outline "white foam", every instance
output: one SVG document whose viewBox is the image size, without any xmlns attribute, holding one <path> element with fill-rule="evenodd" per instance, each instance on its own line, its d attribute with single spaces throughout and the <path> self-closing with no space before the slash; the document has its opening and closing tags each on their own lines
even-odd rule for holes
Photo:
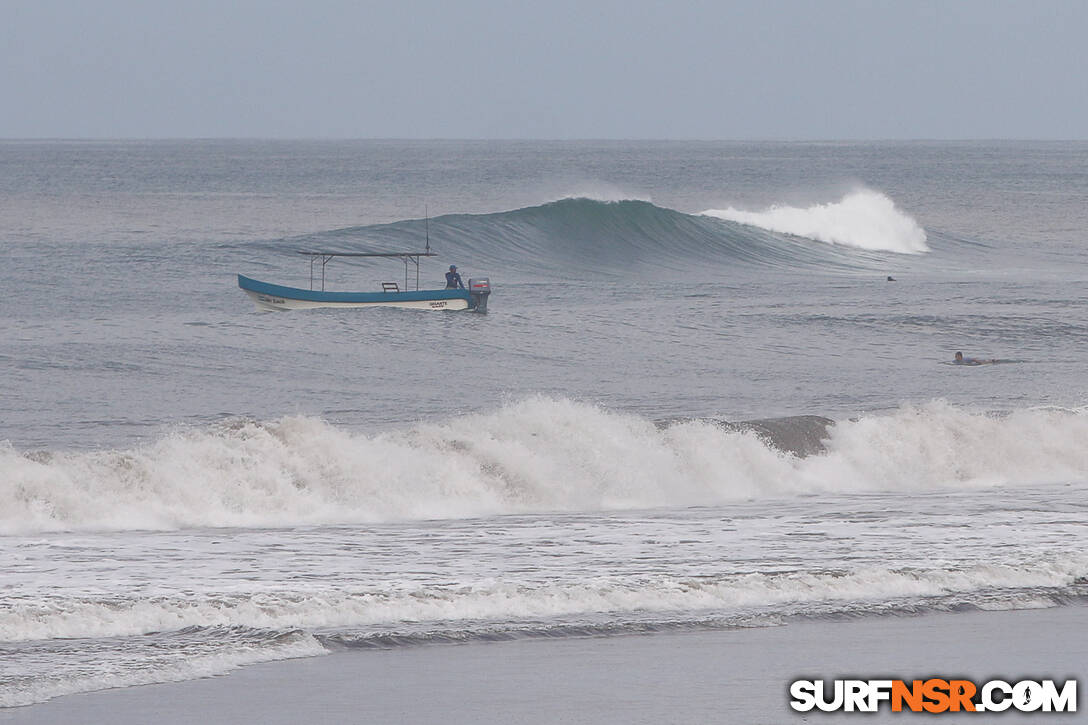
<svg viewBox="0 0 1088 725">
<path fill-rule="evenodd" d="M 913 254 L 929 251 L 926 233 L 914 219 L 897 208 L 892 200 L 882 193 L 867 189 L 859 189 L 845 195 L 840 201 L 806 207 L 776 206 L 760 211 L 746 211 L 733 208 L 706 211 L 702 214 L 762 228 L 781 233 L 796 235 L 827 243 L 849 246 L 869 250 Z"/>
<path fill-rule="evenodd" d="M 967 596 L 987 589 L 1065 588 L 1088 573 L 1088 555 L 1063 553 L 1060 561 L 1036 559 L 1017 566 L 1002 564 L 978 564 L 962 568 L 892 569 L 869 565 L 850 572 L 811 572 L 753 573 L 698 577 L 652 574 L 635 577 L 605 576 L 568 577 L 534 583 L 488 578 L 462 583 L 421 584 L 389 583 L 354 591 L 341 586 L 328 590 L 177 596 L 127 600 L 119 598 L 32 602 L 0 612 L 0 640 L 11 642 L 74 637 L 121 637 L 177 631 L 187 627 L 243 627 L 278 631 L 403 626 L 425 622 L 445 622 L 456 629 L 456 622 L 508 622 L 579 615 L 648 612 L 738 611 L 743 609 L 798 604 L 875 602 L 947 595 Z M 290 657 L 318 653 L 316 642 L 301 641 L 286 647 Z M 242 650 L 244 657 L 262 656 L 256 651 Z"/>
<path fill-rule="evenodd" d="M 130 450 L 23 455 L 9 445 L 0 447 L 0 533 L 76 530 L 172 529 L 211 526 L 272 526 L 446 518 L 555 510 L 570 511 L 712 504 L 740 499 L 822 492 L 917 490 L 1076 481 L 1088 479 L 1088 414 L 1078 411 L 1024 410 L 997 417 L 936 402 L 834 425 L 825 454 L 797 459 L 768 446 L 753 433 L 730 431 L 708 422 L 688 422 L 660 430 L 650 420 L 564 399 L 533 397 L 495 411 L 373 436 L 349 432 L 312 417 L 288 417 L 268 423 L 247 422 L 173 433 L 150 445 Z"/>
<path fill-rule="evenodd" d="M 41 702 L 64 695 L 114 688 L 169 682 L 178 682 L 225 674 L 246 665 L 328 654 L 327 650 L 311 636 L 304 635 L 282 644 L 251 646 L 240 645 L 224 647 L 213 653 L 190 656 L 165 658 L 161 656 L 142 659 L 136 666 L 121 666 L 116 662 L 101 667 L 80 669 L 76 672 L 64 671 L 53 676 L 36 678 L 0 688 L 0 708 L 19 707 Z"/>
</svg>

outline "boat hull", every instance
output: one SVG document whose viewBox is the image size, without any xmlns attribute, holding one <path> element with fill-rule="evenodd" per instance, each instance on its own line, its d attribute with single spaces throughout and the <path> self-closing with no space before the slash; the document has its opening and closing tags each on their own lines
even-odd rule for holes
<svg viewBox="0 0 1088 725">
<path fill-rule="evenodd" d="M 288 310 L 294 309 L 392 307 L 435 310 L 467 310 L 473 306 L 471 296 L 466 290 L 454 289 L 370 293 L 358 292 L 329 292 L 276 285 L 238 275 L 238 285 L 253 301 L 259 309 Z"/>
</svg>

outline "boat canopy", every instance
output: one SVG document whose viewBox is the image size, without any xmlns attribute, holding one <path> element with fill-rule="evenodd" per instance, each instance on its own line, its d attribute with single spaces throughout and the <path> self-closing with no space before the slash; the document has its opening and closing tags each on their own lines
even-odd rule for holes
<svg viewBox="0 0 1088 725">
<path fill-rule="evenodd" d="M 315 263 L 320 260 L 321 264 L 321 291 L 325 290 L 325 265 L 335 257 L 363 257 L 386 258 L 398 258 L 404 260 L 405 274 L 405 290 L 409 290 L 409 264 L 413 264 L 415 268 L 415 290 L 419 291 L 419 270 L 420 258 L 438 256 L 435 252 L 430 252 L 429 248 L 423 252 L 338 252 L 298 250 L 299 254 L 310 256 L 310 289 L 314 291 L 315 273 Z"/>
</svg>

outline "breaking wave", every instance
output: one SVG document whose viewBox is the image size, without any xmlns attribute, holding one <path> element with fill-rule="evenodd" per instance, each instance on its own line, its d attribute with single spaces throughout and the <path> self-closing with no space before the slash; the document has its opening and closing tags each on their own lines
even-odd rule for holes
<svg viewBox="0 0 1088 725">
<path fill-rule="evenodd" d="M 723 210 L 708 210 L 703 214 L 785 234 L 796 235 L 828 243 L 868 250 L 910 254 L 929 252 L 926 233 L 915 220 L 897 208 L 892 200 L 882 193 L 862 188 L 847 194 L 838 202 L 810 206 L 805 208 L 777 206 L 757 212 L 739 210 L 731 207 Z"/>
<path fill-rule="evenodd" d="M 688 271 L 712 265 L 750 265 L 786 269 L 866 270 L 887 267 L 887 252 L 913 253 L 925 250 L 925 233 L 884 195 L 861 191 L 837 204 L 803 210 L 778 209 L 758 215 L 731 210 L 689 214 L 633 199 L 615 200 L 568 198 L 532 207 L 490 214 L 452 214 L 428 220 L 407 220 L 389 224 L 335 230 L 284 240 L 292 248 L 321 248 L 342 251 L 373 251 L 422 247 L 421 241 L 428 238 L 432 248 L 447 256 L 473 259 L 475 263 L 546 273 L 561 269 L 565 275 L 582 271 L 615 272 L 643 269 Z M 775 221 L 804 217 L 811 223 Z"/>
<path fill-rule="evenodd" d="M 468 517 L 544 511 L 585 511 L 714 504 L 743 499 L 835 492 L 926 490 L 1082 480 L 1088 475 L 1088 414 L 1080 411 L 1022 410 L 999 416 L 968 411 L 940 402 L 835 423 L 816 417 L 741 425 L 703 420 L 662 423 L 565 399 L 533 397 L 495 411 L 374 435 L 352 432 L 311 417 L 290 417 L 268 422 L 234 420 L 207 429 L 179 430 L 138 449 L 88 452 L 16 451 L 10 444 L 0 449 L 0 533 L 76 530 L 172 529 L 214 526 L 272 526 Z"/>
</svg>

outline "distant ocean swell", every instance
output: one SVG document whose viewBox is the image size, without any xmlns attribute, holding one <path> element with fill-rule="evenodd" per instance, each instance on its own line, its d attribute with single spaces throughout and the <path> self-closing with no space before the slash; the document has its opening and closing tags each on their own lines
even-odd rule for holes
<svg viewBox="0 0 1088 725">
<path fill-rule="evenodd" d="M 714 504 L 744 499 L 845 492 L 959 489 L 998 485 L 1082 481 L 1088 476 L 1088 411 L 1032 408 L 994 416 L 937 402 L 831 424 L 825 418 L 803 417 L 738 425 L 702 420 L 661 423 L 563 398 L 531 397 L 496 410 L 374 435 L 357 434 L 312 417 L 287 417 L 272 421 L 231 420 L 209 428 L 177 430 L 150 444 L 131 449 L 88 452 L 20 451 L 9 445 L 0 448 L 0 534 L 70 530 L 182 529 L 191 527 L 268 526 L 469 517 L 547 511 L 589 511 Z"/>
<path fill-rule="evenodd" d="M 538 266 L 549 271 L 560 265 L 565 272 L 622 270 L 647 264 L 666 269 L 681 269 L 704 263 L 745 264 L 786 268 L 828 268 L 849 269 L 881 267 L 887 263 L 887 254 L 915 254 L 928 251 L 925 231 L 886 196 L 873 190 L 858 190 L 835 202 L 803 208 L 776 207 L 762 212 L 745 212 L 731 208 L 688 214 L 639 200 L 605 201 L 586 198 L 569 198 L 532 207 L 482 215 L 452 214 L 429 220 L 409 220 L 388 224 L 340 229 L 283 240 L 281 246 L 349 251 L 421 248 L 426 240 L 444 253 L 472 259 L 474 264 Z"/>
</svg>

